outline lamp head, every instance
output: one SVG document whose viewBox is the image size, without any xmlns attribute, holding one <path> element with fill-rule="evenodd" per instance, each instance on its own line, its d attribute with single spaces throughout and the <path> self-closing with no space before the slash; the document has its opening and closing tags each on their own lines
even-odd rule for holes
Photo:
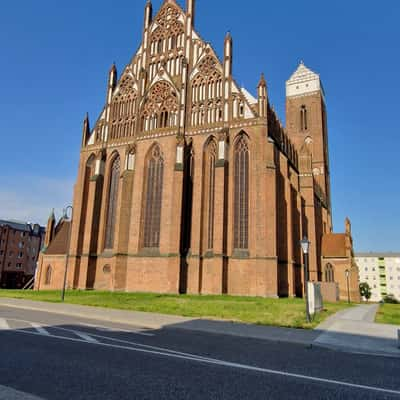
<svg viewBox="0 0 400 400">
<path fill-rule="evenodd" d="M 311 243 L 305 235 L 304 237 L 300 242 L 302 248 L 303 254 L 308 254 L 309 252 L 309 248 Z"/>
</svg>

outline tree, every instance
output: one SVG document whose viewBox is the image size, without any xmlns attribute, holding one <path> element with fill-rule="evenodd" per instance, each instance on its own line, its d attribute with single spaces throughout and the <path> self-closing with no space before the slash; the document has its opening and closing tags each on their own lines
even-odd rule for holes
<svg viewBox="0 0 400 400">
<path fill-rule="evenodd" d="M 364 282 L 359 285 L 360 293 L 361 296 L 367 300 L 367 302 L 368 302 L 372 295 L 372 292 L 371 288 L 368 283 Z"/>
</svg>

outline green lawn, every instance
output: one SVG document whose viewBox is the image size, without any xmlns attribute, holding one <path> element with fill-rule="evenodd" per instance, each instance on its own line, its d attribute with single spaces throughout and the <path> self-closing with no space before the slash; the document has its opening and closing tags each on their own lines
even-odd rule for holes
<svg viewBox="0 0 400 400">
<path fill-rule="evenodd" d="M 311 324 L 305 323 L 305 305 L 302 299 L 274 299 L 239 297 L 221 296 L 186 296 L 130 293 L 120 293 L 87 291 L 69 291 L 66 295 L 66 303 L 129 310 L 141 311 L 201 318 L 219 319 L 264 325 L 312 329 L 329 316 L 344 308 L 348 307 L 347 303 L 326 303 L 324 311 L 316 316 Z M 52 302 L 60 302 L 60 291 L 16 291 L 0 290 L 0 297 L 4 297 Z"/>
<path fill-rule="evenodd" d="M 376 317 L 376 322 L 381 323 L 389 324 L 398 325 L 400 326 L 400 305 L 398 304 L 385 304 L 380 307 Z"/>
</svg>

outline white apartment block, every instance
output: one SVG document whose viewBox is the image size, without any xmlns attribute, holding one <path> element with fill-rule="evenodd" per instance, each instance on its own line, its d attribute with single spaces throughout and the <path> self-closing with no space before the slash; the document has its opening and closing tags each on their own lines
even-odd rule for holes
<svg viewBox="0 0 400 400">
<path fill-rule="evenodd" d="M 400 301 L 400 253 L 359 253 L 355 255 L 355 260 L 359 268 L 359 279 L 360 283 L 367 282 L 370 286 L 372 290 L 372 294 L 371 301 L 379 301 L 387 295 L 393 295 Z"/>
</svg>

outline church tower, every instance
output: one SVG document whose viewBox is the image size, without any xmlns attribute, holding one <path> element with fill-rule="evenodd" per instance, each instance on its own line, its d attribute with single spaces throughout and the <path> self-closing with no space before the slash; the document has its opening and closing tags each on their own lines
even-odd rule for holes
<svg viewBox="0 0 400 400">
<path fill-rule="evenodd" d="M 305 145 L 308 147 L 312 157 L 312 172 L 326 202 L 330 215 L 331 211 L 330 171 L 329 166 L 327 121 L 324 89 L 319 75 L 305 66 L 301 61 L 298 68 L 286 83 L 286 117 L 287 131 L 291 140 L 299 150 Z"/>
</svg>

